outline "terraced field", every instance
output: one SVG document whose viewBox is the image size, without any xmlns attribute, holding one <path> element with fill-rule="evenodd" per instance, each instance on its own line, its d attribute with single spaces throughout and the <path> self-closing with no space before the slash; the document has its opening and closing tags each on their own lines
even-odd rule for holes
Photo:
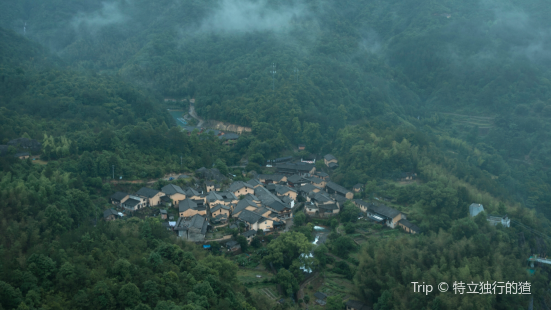
<svg viewBox="0 0 551 310">
<path fill-rule="evenodd" d="M 495 117 L 483 116 L 476 116 L 460 114 L 452 113 L 439 112 L 438 114 L 444 115 L 450 117 L 452 121 L 452 124 L 457 125 L 461 125 L 469 127 L 475 126 L 479 126 L 479 134 L 486 134 L 488 130 L 494 126 L 494 121 Z"/>
</svg>

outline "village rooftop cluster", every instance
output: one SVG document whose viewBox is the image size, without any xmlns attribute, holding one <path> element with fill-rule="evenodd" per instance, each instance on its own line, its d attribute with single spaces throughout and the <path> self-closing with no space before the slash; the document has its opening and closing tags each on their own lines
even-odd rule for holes
<svg viewBox="0 0 551 310">
<path fill-rule="evenodd" d="M 160 209 L 161 218 L 167 221 L 162 224 L 178 236 L 190 241 L 203 242 L 208 231 L 220 226 L 226 226 L 231 217 L 246 228 L 244 234 L 249 241 L 259 232 L 269 233 L 281 227 L 285 227 L 287 220 L 293 217 L 293 209 L 297 203 L 299 194 L 304 198 L 304 211 L 309 216 L 322 218 L 336 216 L 342 209 L 346 201 L 351 200 L 362 212 L 358 215 L 392 228 L 400 227 L 409 233 L 420 233 L 420 228 L 407 220 L 404 213 L 380 203 L 370 203 L 354 198 L 354 192 L 360 192 L 364 186 L 356 184 L 351 191 L 331 181 L 327 173 L 316 170 L 315 164 L 307 161 L 293 162 L 280 162 L 291 158 L 284 158 L 276 161 L 275 174 L 258 174 L 252 172 L 253 177 L 247 181 L 236 181 L 226 186 L 220 185 L 226 178 L 216 169 L 199 168 L 195 174 L 204 180 L 202 188 L 182 187 L 170 183 L 159 190 L 144 187 L 133 194 L 118 192 L 112 195 L 110 199 L 113 205 L 128 212 L 136 211 L 146 207 L 155 207 L 176 208 L 178 219 L 170 218 L 166 209 Z M 329 154 L 323 157 L 325 165 L 331 169 L 338 166 L 337 158 Z M 120 216 L 120 213 L 112 209 L 104 210 L 104 219 L 113 220 Z"/>
</svg>

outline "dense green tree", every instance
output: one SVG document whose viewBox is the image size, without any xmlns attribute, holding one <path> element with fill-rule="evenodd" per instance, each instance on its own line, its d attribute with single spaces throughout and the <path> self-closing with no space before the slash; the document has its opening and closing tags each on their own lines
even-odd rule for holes
<svg viewBox="0 0 551 310">
<path fill-rule="evenodd" d="M 335 310 L 340 310 L 344 308 L 344 305 L 342 301 L 342 297 L 340 296 L 330 296 L 327 298 L 326 309 Z"/>
<path fill-rule="evenodd" d="M 246 237 L 239 235 L 238 237 L 237 235 L 236 241 L 240 244 L 241 248 L 242 251 L 245 252 L 248 250 L 249 244 Z"/>
<path fill-rule="evenodd" d="M 346 258 L 348 257 L 349 253 L 357 247 L 353 240 L 350 237 L 346 236 L 340 236 L 335 239 L 331 241 L 330 245 L 332 249 L 333 252 L 337 255 L 341 257 Z"/>
<path fill-rule="evenodd" d="M 297 291 L 299 287 L 298 282 L 294 276 L 287 269 L 281 268 L 278 272 L 276 276 L 276 280 L 279 285 L 281 285 L 283 291 L 284 291 L 286 296 L 291 296 Z"/>
<path fill-rule="evenodd" d="M 267 247 L 268 249 L 268 255 L 263 260 L 267 263 L 273 263 L 274 265 L 281 266 L 285 268 L 289 268 L 294 260 L 298 258 L 301 254 L 310 252 L 313 246 L 303 234 L 298 232 L 287 232 L 282 234 L 275 240 L 269 243 Z"/>
<path fill-rule="evenodd" d="M 296 213 L 295 213 L 293 217 L 293 224 L 297 226 L 302 226 L 306 221 L 306 217 L 304 213 L 305 212 L 300 211 Z"/>
<path fill-rule="evenodd" d="M 122 305 L 125 307 L 131 307 L 135 306 L 139 303 L 140 295 L 140 291 L 136 285 L 132 283 L 130 283 L 123 285 L 120 289 L 117 297 L 118 297 L 117 301 Z"/>
</svg>

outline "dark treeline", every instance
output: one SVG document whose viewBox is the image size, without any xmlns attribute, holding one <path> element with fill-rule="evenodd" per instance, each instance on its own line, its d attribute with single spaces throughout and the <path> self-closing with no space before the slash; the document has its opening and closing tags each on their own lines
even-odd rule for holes
<svg viewBox="0 0 551 310">
<path fill-rule="evenodd" d="M 42 141 L 41 159 L 48 162 L 45 166 L 7 156 L 0 157 L 0 306 L 6 309 L 72 308 L 77 309 L 263 309 L 259 298 L 254 298 L 236 281 L 234 264 L 171 238 L 156 220 L 92 225 L 115 188 L 106 181 L 113 173 L 126 179 L 156 179 L 173 172 L 189 172 L 201 167 L 219 167 L 223 172 L 247 158 L 247 170 L 261 171 L 267 159 L 289 154 L 301 142 L 307 147 L 301 155 L 333 153 L 341 166 L 332 172 L 332 180 L 349 188 L 358 183 L 365 185 L 361 198 L 384 197 L 424 231 L 422 235 L 371 240 L 359 250 L 351 237 L 331 234 L 327 246 L 318 247 L 313 266 L 324 268 L 327 251 L 346 259 L 349 252 L 361 251 L 361 260 L 335 264 L 334 271 L 355 280 L 354 297 L 374 305 L 376 309 L 513 309 L 526 307 L 529 297 L 432 295 L 412 294 L 410 281 L 531 281 L 536 304 L 547 297 L 548 273 L 544 268 L 528 278 L 525 261 L 543 243 L 540 233 L 550 235 L 549 226 L 551 191 L 549 134 L 551 113 L 548 46 L 549 7 L 539 0 L 493 4 L 475 1 L 414 2 L 400 1 L 280 1 L 276 3 L 235 2 L 257 15 L 280 21 L 278 26 L 253 19 L 248 24 L 230 17 L 232 1 L 43 1 L 39 3 L 11 0 L 0 3 L 0 8 L 0 68 L 0 145 L 21 136 Z M 164 97 L 195 98 L 198 114 L 205 119 L 221 120 L 252 127 L 252 134 L 243 134 L 232 148 L 210 134 L 184 134 L 159 104 Z M 268 247 L 266 263 L 273 258 L 285 295 L 291 296 L 301 280 L 299 252 L 311 249 L 312 227 L 301 215 L 293 232 L 285 238 L 294 248 L 279 241 Z M 508 228 L 488 226 L 485 214 L 504 214 L 541 232 L 537 233 L 517 226 Z M 357 211 L 349 204 L 336 222 L 327 221 L 328 227 L 346 223 L 345 229 L 353 233 Z M 396 181 L 403 172 L 416 172 L 420 183 L 401 187 Z M 487 213 L 469 219 L 468 207 L 471 202 L 483 203 Z M 271 63 L 278 64 L 272 92 Z M 461 120 L 457 114 L 480 117 Z"/>
</svg>

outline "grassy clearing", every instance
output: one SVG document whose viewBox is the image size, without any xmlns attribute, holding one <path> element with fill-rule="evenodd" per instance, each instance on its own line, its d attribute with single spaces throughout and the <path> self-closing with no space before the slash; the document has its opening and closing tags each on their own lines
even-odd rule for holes
<svg viewBox="0 0 551 310">
<path fill-rule="evenodd" d="M 32 161 L 32 163 L 42 165 L 47 165 L 48 163 L 49 162 L 38 159 L 36 159 Z"/>
<path fill-rule="evenodd" d="M 329 296 L 340 294 L 347 294 L 354 290 L 354 283 L 349 279 L 342 275 L 330 272 L 326 272 L 323 284 L 319 287 L 318 291 L 319 291 Z"/>
<path fill-rule="evenodd" d="M 276 285 L 272 284 L 268 284 L 264 285 L 263 284 L 261 285 L 257 285 L 248 289 L 251 293 L 254 292 L 265 295 L 269 298 L 273 300 L 275 300 L 279 298 L 280 297 L 277 291 L 277 289 Z"/>
<path fill-rule="evenodd" d="M 238 280 L 242 283 L 249 283 L 251 282 L 256 283 L 261 282 L 266 279 L 272 279 L 273 275 L 265 270 L 248 269 L 240 268 L 238 272 L 237 271 L 237 276 Z M 256 278 L 257 274 L 261 276 L 261 278 Z"/>
</svg>

